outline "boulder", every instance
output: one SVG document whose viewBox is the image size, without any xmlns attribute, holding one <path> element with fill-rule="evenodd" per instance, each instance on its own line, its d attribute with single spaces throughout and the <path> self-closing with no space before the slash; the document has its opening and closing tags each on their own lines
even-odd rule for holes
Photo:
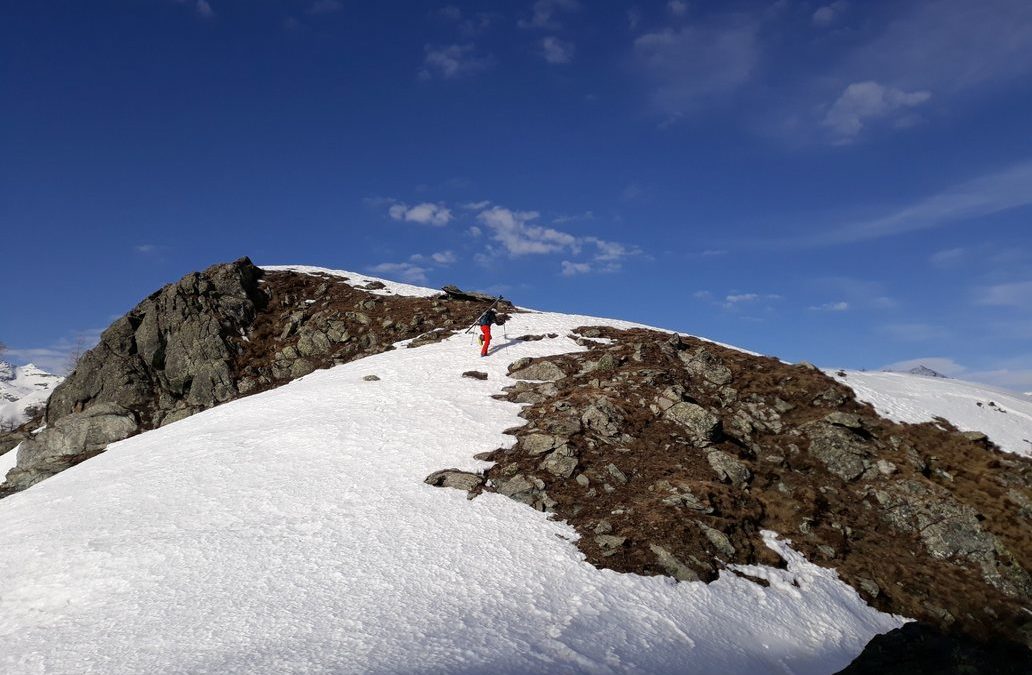
<svg viewBox="0 0 1032 675">
<path fill-rule="evenodd" d="M 705 349 L 699 349 L 691 353 L 679 351 L 678 356 L 684 363 L 687 370 L 693 375 L 717 387 L 729 384 L 733 379 L 731 371 L 719 357 Z"/>
<path fill-rule="evenodd" d="M 433 472 L 423 482 L 436 487 L 445 487 L 463 490 L 469 492 L 473 491 L 483 483 L 483 477 L 478 474 L 452 469 Z"/>
<path fill-rule="evenodd" d="M 651 544 L 649 547 L 651 552 L 656 556 L 657 562 L 662 569 L 669 575 L 680 581 L 701 581 L 700 577 L 693 569 L 686 565 L 666 549 L 656 544 Z"/>
<path fill-rule="evenodd" d="M 697 446 L 702 447 L 708 445 L 719 438 L 721 433 L 721 420 L 715 415 L 702 406 L 688 402 L 679 402 L 669 407 L 663 414 L 664 418 L 669 420 L 681 426 L 687 433 L 688 438 Z"/>
<path fill-rule="evenodd" d="M 550 361 L 537 361 L 516 369 L 514 367 L 521 362 L 517 361 L 510 367 L 509 376 L 515 379 L 526 380 L 549 381 L 556 381 L 566 377 L 565 372 L 557 365 Z"/>
<path fill-rule="evenodd" d="M 803 429 L 810 440 L 809 453 L 825 464 L 829 471 L 846 481 L 852 481 L 863 475 L 872 465 L 872 453 L 868 442 L 850 428 L 824 421 L 804 425 Z"/>
<path fill-rule="evenodd" d="M 117 404 L 104 402 L 96 404 L 85 411 L 64 416 L 41 432 L 22 442 L 18 448 L 17 465 L 9 474 L 6 488 L 14 490 L 24 489 L 104 450 L 110 443 L 127 438 L 135 433 L 139 427 L 137 420 L 131 411 Z"/>
<path fill-rule="evenodd" d="M 707 459 L 711 467 L 722 481 L 727 481 L 740 488 L 745 486 L 752 477 L 751 471 L 741 462 L 729 454 L 719 450 L 713 450 L 707 453 Z"/>
</svg>

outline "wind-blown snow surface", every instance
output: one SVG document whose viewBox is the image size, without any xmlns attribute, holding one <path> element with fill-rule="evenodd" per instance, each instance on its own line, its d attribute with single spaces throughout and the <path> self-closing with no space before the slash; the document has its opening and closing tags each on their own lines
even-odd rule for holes
<svg viewBox="0 0 1032 675">
<path fill-rule="evenodd" d="M 31 363 L 24 366 L 16 366 L 0 360 L 0 425 L 6 424 L 19 425 L 28 420 L 26 410 L 31 407 L 45 404 L 54 388 L 64 379 L 46 372 Z"/>
<path fill-rule="evenodd" d="M 827 370 L 827 374 L 853 389 L 859 399 L 869 403 L 882 415 L 897 421 L 916 423 L 932 421 L 935 416 L 944 418 L 963 431 L 979 431 L 984 433 L 1003 450 L 1025 456 L 1032 456 L 1032 400 L 1015 393 L 980 384 L 951 379 L 932 378 L 902 373 Z M 845 377 L 838 376 L 837 372 L 845 372 Z"/>
</svg>

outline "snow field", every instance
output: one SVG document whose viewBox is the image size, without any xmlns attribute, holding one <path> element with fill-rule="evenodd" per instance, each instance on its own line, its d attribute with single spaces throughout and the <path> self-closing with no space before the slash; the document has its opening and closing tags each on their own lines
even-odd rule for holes
<svg viewBox="0 0 1032 675">
<path fill-rule="evenodd" d="M 962 431 L 979 431 L 984 433 L 1003 450 L 1032 458 L 1032 400 L 1015 393 L 979 384 L 952 379 L 934 378 L 902 373 L 826 370 L 827 374 L 853 389 L 859 399 L 872 404 L 881 415 L 900 422 L 917 423 L 932 421 L 935 416 L 945 418 Z M 837 372 L 846 372 L 845 378 L 838 376 Z"/>
<path fill-rule="evenodd" d="M 489 398 L 507 384 L 506 365 L 516 358 L 575 351 L 567 331 L 596 319 L 556 314 L 517 314 L 507 328 L 510 335 L 555 332 L 564 337 L 536 342 L 497 341 L 493 356 L 482 360 L 466 334 L 416 349 L 403 348 L 318 372 L 278 389 L 229 403 L 166 427 L 112 445 L 106 453 L 0 502 L 0 644 L 0 671 L 7 673 L 425 672 L 572 673 L 829 673 L 855 658 L 871 637 L 903 621 L 871 609 L 831 571 L 812 565 L 771 536 L 770 543 L 790 561 L 788 571 L 750 567 L 749 572 L 773 582 L 767 589 L 728 573 L 710 585 L 618 574 L 589 566 L 574 546 L 573 529 L 500 495 L 487 494 L 469 502 L 461 491 L 425 486 L 422 478 L 440 468 L 485 468 L 472 455 L 514 442 L 500 431 L 522 423 L 516 405 Z M 484 382 L 459 377 L 472 367 L 490 373 Z"/>
</svg>

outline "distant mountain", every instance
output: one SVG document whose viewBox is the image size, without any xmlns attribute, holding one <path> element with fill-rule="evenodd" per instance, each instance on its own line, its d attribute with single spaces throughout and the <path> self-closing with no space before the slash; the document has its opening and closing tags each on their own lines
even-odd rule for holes
<svg viewBox="0 0 1032 675">
<path fill-rule="evenodd" d="M 63 381 L 63 378 L 47 372 L 32 364 L 17 366 L 0 360 L 0 428 L 7 426 L 17 426 L 29 420 L 25 410 L 45 404 L 54 388 Z"/>
<path fill-rule="evenodd" d="M 885 372 L 891 372 L 938 378 L 951 379 L 947 376 L 923 365 L 918 366 L 907 370 L 896 370 L 886 369 Z"/>
</svg>

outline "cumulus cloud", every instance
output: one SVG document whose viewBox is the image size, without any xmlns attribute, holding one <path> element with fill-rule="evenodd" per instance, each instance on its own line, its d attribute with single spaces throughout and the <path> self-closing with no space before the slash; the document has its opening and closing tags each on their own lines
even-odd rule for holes
<svg viewBox="0 0 1032 675">
<path fill-rule="evenodd" d="M 809 310 L 820 311 L 841 312 L 848 311 L 850 307 L 848 302 L 844 301 L 825 303 L 821 305 L 811 306 Z"/>
<path fill-rule="evenodd" d="M 564 260 L 561 263 L 562 276 L 573 276 L 590 273 L 592 269 L 591 263 L 575 262 Z"/>
<path fill-rule="evenodd" d="M 426 202 L 412 206 L 402 203 L 393 204 L 388 210 L 388 215 L 395 220 L 435 226 L 444 226 L 453 219 L 451 210 L 440 204 Z"/>
<path fill-rule="evenodd" d="M 567 64 L 571 62 L 575 52 L 575 47 L 572 43 L 561 40 L 553 36 L 549 36 L 542 39 L 541 44 L 541 54 L 546 61 L 551 64 Z"/>
<path fill-rule="evenodd" d="M 456 255 L 453 251 L 447 250 L 431 254 L 431 259 L 436 263 L 440 265 L 449 265 L 454 263 L 458 260 Z"/>
<path fill-rule="evenodd" d="M 556 30 L 561 29 L 561 23 L 558 15 L 565 13 L 571 13 L 579 10 L 581 4 L 576 0 L 537 0 L 533 5 L 530 18 L 518 20 L 518 26 L 522 28 Z"/>
<path fill-rule="evenodd" d="M 499 205 L 479 212 L 477 220 L 491 232 L 493 240 L 500 244 L 503 252 L 514 257 L 545 254 L 566 253 L 576 256 L 586 254 L 591 260 L 574 261 L 566 260 L 562 267 L 564 276 L 591 272 L 614 272 L 620 270 L 623 259 L 642 254 L 638 248 L 592 236 L 577 236 L 558 229 L 537 224 L 540 214 L 536 211 L 515 211 Z M 492 249 L 488 252 L 493 256 L 500 252 Z"/>
<path fill-rule="evenodd" d="M 854 140 L 867 123 L 881 119 L 893 118 L 904 123 L 908 118 L 902 117 L 913 108 L 927 102 L 931 97 L 930 91 L 919 91 L 907 92 L 871 81 L 851 83 L 832 105 L 821 123 L 834 133 L 838 142 L 846 143 Z"/>
<path fill-rule="evenodd" d="M 478 55 L 474 44 L 454 44 L 445 46 L 437 47 L 426 45 L 424 49 L 424 63 L 420 73 L 420 79 L 431 79 L 436 76 L 445 79 L 452 79 L 484 72 L 492 67 L 494 63 L 493 57 L 489 55 Z"/>
<path fill-rule="evenodd" d="M 535 211 L 515 211 L 499 206 L 480 212 L 478 219 L 494 233 L 494 238 L 501 243 L 511 255 L 542 254 L 553 253 L 568 250 L 579 251 L 576 236 L 551 228 L 534 225 L 533 221 L 539 219 L 540 213 Z"/>
<path fill-rule="evenodd" d="M 686 15 L 688 10 L 688 6 L 687 3 L 681 0 L 670 0 L 667 4 L 667 9 L 673 16 L 682 17 Z"/>
<path fill-rule="evenodd" d="M 848 9 L 849 3 L 844 0 L 836 0 L 836 1 L 818 8 L 812 15 L 812 21 L 814 25 L 821 27 L 826 27 L 836 22 L 844 12 Z"/>
</svg>

